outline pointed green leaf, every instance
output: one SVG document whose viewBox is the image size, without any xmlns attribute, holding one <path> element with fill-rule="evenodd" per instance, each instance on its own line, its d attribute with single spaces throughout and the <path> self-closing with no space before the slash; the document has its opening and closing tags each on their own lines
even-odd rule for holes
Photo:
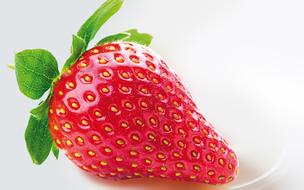
<svg viewBox="0 0 304 190">
<path fill-rule="evenodd" d="M 39 99 L 50 87 L 54 79 L 59 75 L 58 66 L 57 62 L 55 58 L 51 53 L 46 50 L 40 49 L 34 49 L 32 50 L 25 50 L 20 52 L 16 54 L 15 59 L 15 68 L 16 76 L 19 88 L 22 93 L 28 97 L 32 99 Z"/>
<path fill-rule="evenodd" d="M 102 4 L 95 12 L 92 16 L 90 16 L 88 20 L 83 24 L 77 34 L 80 37 L 84 39 L 86 43 L 86 47 L 87 47 L 89 43 L 95 36 L 98 31 L 105 22 L 110 18 L 119 10 L 123 3 L 123 0 L 108 0 Z"/>
<path fill-rule="evenodd" d="M 124 41 L 135 42 L 142 45 L 149 46 L 153 38 L 150 34 L 144 33 L 140 33 L 136 30 L 138 29 L 131 29 L 131 30 L 108 36 L 104 38 L 97 43 L 97 45 L 102 45 L 106 43 L 117 41 Z"/>
<path fill-rule="evenodd" d="M 32 116 L 30 116 L 29 122 L 27 128 L 25 132 L 25 139 L 27 148 L 30 155 L 34 164 L 40 165 L 41 164 L 45 161 L 51 151 L 53 140 L 50 134 L 48 127 L 48 121 L 47 116 L 46 116 L 40 120 L 39 120 Z"/>
<path fill-rule="evenodd" d="M 56 144 L 53 142 L 52 147 L 52 152 L 56 159 L 58 160 L 59 156 L 59 150 Z"/>
<path fill-rule="evenodd" d="M 124 40 L 126 41 L 135 42 L 139 44 L 146 45 L 144 46 L 148 46 L 150 45 L 153 38 L 150 34 L 144 33 L 140 33 L 136 30 L 138 29 L 132 29 L 127 31 L 125 31 L 131 35 L 126 39 Z"/>
<path fill-rule="evenodd" d="M 76 62 L 81 55 L 86 49 L 86 44 L 83 38 L 80 37 L 76 35 L 73 35 L 71 51 L 71 55 L 70 56 L 65 63 L 63 67 L 62 71 L 64 71 L 69 68 L 70 68 L 72 64 Z"/>
</svg>

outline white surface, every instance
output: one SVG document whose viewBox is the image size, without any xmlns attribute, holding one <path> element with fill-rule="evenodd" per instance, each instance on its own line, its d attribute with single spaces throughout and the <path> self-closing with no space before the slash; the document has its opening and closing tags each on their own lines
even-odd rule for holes
<svg viewBox="0 0 304 190">
<path fill-rule="evenodd" d="M 280 167 L 268 177 L 247 189 L 292 190 L 303 189 L 303 161 L 304 157 L 303 144 L 304 132 L 303 128 L 304 86 L 304 46 L 303 1 L 263 0 L 248 1 L 234 0 L 189 0 L 185 1 L 167 0 L 131 0 L 126 2 L 121 10 L 102 30 L 96 38 L 134 27 L 154 35 L 152 48 L 163 56 L 183 79 L 204 114 L 229 140 L 239 154 L 241 165 L 239 179 L 231 186 L 220 189 L 229 189 L 263 176 L 279 161 L 284 151 L 285 156 Z M 22 1 L 14 0 L 6 1 L 0 0 L 0 80 L 1 88 L 0 92 L 1 144 L 1 158 L 0 189 L 73 189 L 101 190 L 106 189 L 135 189 L 132 185 L 113 185 L 88 178 L 81 173 L 62 154 L 58 162 L 51 157 L 40 167 L 32 165 L 26 151 L 23 136 L 28 117 L 27 113 L 36 103 L 28 100 L 18 92 L 13 72 L 9 71 L 5 65 L 13 62 L 14 52 L 29 48 L 45 48 L 53 52 L 61 63 L 68 56 L 71 34 L 76 32 L 81 23 L 100 5 L 100 1 L 59 0 L 47 1 L 32 0 Z M 186 185 L 188 189 L 206 189 L 202 187 Z"/>
</svg>

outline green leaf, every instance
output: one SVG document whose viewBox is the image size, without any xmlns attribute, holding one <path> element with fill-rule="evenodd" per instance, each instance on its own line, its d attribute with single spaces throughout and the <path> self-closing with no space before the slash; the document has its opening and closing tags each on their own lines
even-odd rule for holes
<svg viewBox="0 0 304 190">
<path fill-rule="evenodd" d="M 81 55 L 86 49 L 86 44 L 83 38 L 80 37 L 76 35 L 73 35 L 71 51 L 71 55 L 70 56 L 65 63 L 63 67 L 62 71 L 64 71 L 69 68 L 70 68 L 72 64 L 76 62 Z"/>
<path fill-rule="evenodd" d="M 32 116 L 30 116 L 29 122 L 27 128 L 25 132 L 25 139 L 27 148 L 30 155 L 34 164 L 40 165 L 41 164 L 45 161 L 51 151 L 53 140 L 50 134 L 48 127 L 48 123 L 47 114 L 45 117 L 40 120 L 39 120 Z"/>
<path fill-rule="evenodd" d="M 127 31 L 125 31 L 131 35 L 126 39 L 123 41 L 137 42 L 135 43 L 141 44 L 147 46 L 149 46 L 150 45 L 153 38 L 150 34 L 144 33 L 140 33 L 136 30 L 138 29 L 132 29 Z"/>
<path fill-rule="evenodd" d="M 108 36 L 104 38 L 97 43 L 97 45 L 102 45 L 109 42 L 120 41 L 124 41 L 135 42 L 142 45 L 149 46 L 150 45 L 153 38 L 150 34 L 144 33 L 139 33 L 137 29 L 131 29 L 131 30 Z"/>
<path fill-rule="evenodd" d="M 59 156 L 59 150 L 56 144 L 53 142 L 52 147 L 52 152 L 56 159 L 58 160 Z"/>
<path fill-rule="evenodd" d="M 119 10 L 123 3 L 123 0 L 108 0 L 100 6 L 95 12 L 94 14 L 90 16 L 88 20 L 82 25 L 77 34 L 77 35 L 85 40 L 86 46 L 87 47 L 89 43 L 95 36 L 98 31 L 105 22 L 110 18 Z"/>
<path fill-rule="evenodd" d="M 42 119 L 44 116 L 48 114 L 49 103 L 52 95 L 52 91 L 44 102 L 43 100 L 36 108 L 35 108 L 30 111 L 31 115 L 37 119 Z"/>
<path fill-rule="evenodd" d="M 22 93 L 26 96 L 32 99 L 39 99 L 50 87 L 54 79 L 59 75 L 58 66 L 57 62 L 55 58 L 51 53 L 46 50 L 40 49 L 34 49 L 32 50 L 25 50 L 20 52 L 16 54 L 15 59 L 15 68 L 16 76 L 19 88 Z"/>
</svg>

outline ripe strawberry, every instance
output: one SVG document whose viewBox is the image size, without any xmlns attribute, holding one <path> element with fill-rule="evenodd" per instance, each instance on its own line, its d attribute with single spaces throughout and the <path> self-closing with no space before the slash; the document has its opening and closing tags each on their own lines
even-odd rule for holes
<svg viewBox="0 0 304 190">
<path fill-rule="evenodd" d="M 49 51 L 41 49 L 25 50 L 16 54 L 15 61 L 16 76 L 19 88 L 24 95 L 35 100 L 39 99 L 49 90 L 49 96 L 35 108 L 31 110 L 31 114 L 25 134 L 26 145 L 34 164 L 42 164 L 52 150 L 57 159 L 60 148 L 77 166 L 90 173 L 103 178 L 116 179 L 126 179 L 142 177 L 155 177 L 194 182 L 201 182 L 211 184 L 223 184 L 231 181 L 236 178 L 238 167 L 238 162 L 235 154 L 227 143 L 201 114 L 187 91 L 177 76 L 167 65 L 163 59 L 147 47 L 151 42 L 152 36 L 133 29 L 106 37 L 99 41 L 95 47 L 87 51 L 87 47 L 102 25 L 121 7 L 123 0 L 107 0 L 82 26 L 76 35 L 73 34 L 72 51 L 70 56 L 65 63 L 60 74 L 56 59 Z"/>
<path fill-rule="evenodd" d="M 116 42 L 96 47 L 84 53 L 82 57 L 65 73 L 61 77 L 54 87 L 54 94 L 50 102 L 49 117 L 49 123 L 50 131 L 56 143 L 76 165 L 92 174 L 97 175 L 103 178 L 122 179 L 134 178 L 143 176 L 150 177 L 158 177 L 189 181 L 203 182 L 213 184 L 223 184 L 235 178 L 238 165 L 235 154 L 225 141 L 204 118 L 199 112 L 191 97 L 176 75 L 167 65 L 159 55 L 136 43 Z"/>
</svg>

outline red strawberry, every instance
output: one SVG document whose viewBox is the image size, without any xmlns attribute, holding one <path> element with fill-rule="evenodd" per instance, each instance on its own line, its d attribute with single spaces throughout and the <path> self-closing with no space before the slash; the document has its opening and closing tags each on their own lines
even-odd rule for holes
<svg viewBox="0 0 304 190">
<path fill-rule="evenodd" d="M 177 76 L 167 65 L 161 57 L 145 47 L 134 43 L 114 42 L 99 46 L 85 52 L 79 60 L 63 74 L 55 84 L 53 94 L 49 108 L 49 124 L 51 135 L 56 143 L 75 164 L 91 174 L 110 179 L 125 179 L 141 177 L 156 177 L 187 181 L 203 182 L 213 184 L 224 184 L 234 179 L 237 175 L 238 163 L 235 153 L 227 143 L 201 114 L 187 91 Z"/>
</svg>

